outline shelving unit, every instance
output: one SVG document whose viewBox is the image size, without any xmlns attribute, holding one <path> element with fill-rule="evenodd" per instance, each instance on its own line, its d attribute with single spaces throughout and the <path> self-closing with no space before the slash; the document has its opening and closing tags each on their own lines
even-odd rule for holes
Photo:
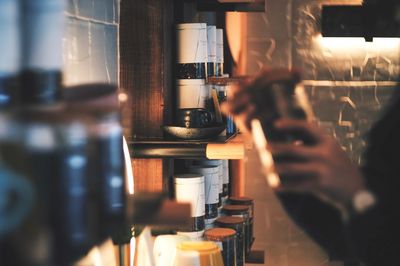
<svg viewBox="0 0 400 266">
<path fill-rule="evenodd" d="M 225 137 L 221 137 L 208 141 L 174 141 L 161 139 L 147 140 L 134 140 L 129 142 L 131 153 L 131 157 L 136 158 L 159 158 L 182 159 L 236 159 L 234 160 L 244 159 L 244 155 L 245 149 L 242 135 L 240 134 Z"/>
</svg>

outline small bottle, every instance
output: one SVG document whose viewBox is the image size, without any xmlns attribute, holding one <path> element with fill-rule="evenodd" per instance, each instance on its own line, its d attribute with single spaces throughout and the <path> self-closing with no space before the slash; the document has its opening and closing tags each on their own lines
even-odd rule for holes
<svg viewBox="0 0 400 266">
<path fill-rule="evenodd" d="M 236 266 L 236 231 L 232 229 L 228 228 L 215 228 L 205 231 L 204 236 L 205 240 L 215 242 L 220 248 L 222 252 L 222 256 L 225 266 Z"/>
<path fill-rule="evenodd" d="M 226 217 L 222 217 L 218 218 L 215 222 L 215 226 L 223 228 L 228 228 L 232 229 L 236 231 L 236 239 L 237 243 L 236 248 L 236 265 L 239 266 L 243 266 L 245 262 L 245 233 L 244 229 L 245 221 L 243 218 L 239 217 L 225 216 Z"/>
<path fill-rule="evenodd" d="M 204 230 L 205 226 L 204 222 L 205 212 L 205 191 L 204 176 L 199 174 L 183 174 L 181 175 L 177 175 L 174 177 L 175 189 L 175 197 L 178 202 L 183 202 L 190 203 L 191 205 L 192 224 L 185 231 L 191 232 L 196 231 L 200 231 Z"/>
<path fill-rule="evenodd" d="M 249 228 L 250 234 L 249 232 L 248 240 L 250 244 L 250 249 L 254 239 L 254 201 L 252 198 L 246 197 L 230 197 L 229 199 L 229 203 L 232 205 L 245 205 L 249 207 L 249 222 L 250 230 Z"/>
<path fill-rule="evenodd" d="M 250 250 L 250 244 L 251 242 L 249 236 L 250 238 L 250 227 L 249 210 L 249 206 L 243 205 L 225 205 L 222 209 L 223 214 L 229 216 L 240 217 L 244 219 L 245 221 L 245 233 L 244 237 L 245 245 L 245 251 L 246 257 Z"/>
</svg>

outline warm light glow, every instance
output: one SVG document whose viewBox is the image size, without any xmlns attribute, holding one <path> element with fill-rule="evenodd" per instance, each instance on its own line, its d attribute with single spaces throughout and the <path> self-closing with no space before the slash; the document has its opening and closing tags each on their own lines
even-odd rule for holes
<svg viewBox="0 0 400 266">
<path fill-rule="evenodd" d="M 125 176 L 127 183 L 127 188 L 130 195 L 133 195 L 134 193 L 134 179 L 132 167 L 129 150 L 125 137 L 123 137 L 123 149 L 125 164 Z"/>
<path fill-rule="evenodd" d="M 322 37 L 322 35 L 317 35 L 314 40 L 314 43 L 318 45 L 319 47 L 333 51 L 340 51 L 347 50 L 352 53 L 351 49 L 355 49 L 376 50 L 385 49 L 386 51 L 395 50 L 400 48 L 400 38 L 374 38 L 372 42 L 366 42 L 364 38 L 350 38 L 328 37 Z"/>
</svg>

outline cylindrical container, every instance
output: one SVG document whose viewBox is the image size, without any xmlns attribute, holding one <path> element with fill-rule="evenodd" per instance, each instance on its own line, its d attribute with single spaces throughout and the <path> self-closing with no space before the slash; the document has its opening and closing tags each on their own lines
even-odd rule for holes
<svg viewBox="0 0 400 266">
<path fill-rule="evenodd" d="M 216 37 L 217 35 L 216 30 L 216 26 L 209 25 L 211 26 L 207 26 L 207 42 L 208 52 L 207 71 L 207 76 L 210 77 L 215 75 L 216 58 L 217 48 Z"/>
<path fill-rule="evenodd" d="M 178 244 L 175 257 L 174 266 L 224 266 L 221 253 L 219 247 L 213 242 L 205 241 L 200 242 L 185 242 Z"/>
<path fill-rule="evenodd" d="M 204 176 L 197 174 L 184 174 L 175 176 L 174 180 L 175 184 L 175 197 L 178 202 L 185 202 L 191 204 L 191 211 L 192 223 L 188 231 L 199 231 L 204 230 L 205 203 L 205 193 Z"/>
<path fill-rule="evenodd" d="M 177 109 L 192 108 L 201 108 L 208 109 L 211 101 L 211 92 L 209 86 L 206 85 L 204 79 L 179 79 L 177 82 L 178 86 L 177 87 Z"/>
<path fill-rule="evenodd" d="M 211 219 L 205 219 L 205 229 L 207 230 L 213 228 L 214 228 L 215 224 L 214 224 L 217 218 L 213 218 Z"/>
<path fill-rule="evenodd" d="M 90 200 L 89 190 L 88 165 L 88 156 L 87 152 L 88 144 L 87 128 L 81 121 L 74 119 L 65 121 L 57 127 L 57 132 L 61 137 L 60 150 L 57 157 L 57 178 L 53 178 L 51 185 L 51 201 L 52 206 L 51 223 L 54 235 L 55 250 L 55 261 L 57 265 L 65 265 L 66 262 L 75 260 L 87 252 L 90 246 L 93 245 L 90 233 L 93 228 L 91 228 L 90 212 L 88 212 Z"/>
<path fill-rule="evenodd" d="M 191 232 L 181 231 L 177 231 L 176 234 L 180 236 L 184 236 L 189 238 L 192 241 L 201 241 L 203 240 L 204 232 L 206 231 L 202 230 L 200 231 Z"/>
<path fill-rule="evenodd" d="M 204 166 L 194 165 L 189 168 L 189 172 L 195 174 L 199 174 L 204 176 L 205 184 L 205 219 L 217 218 L 218 214 L 219 192 L 219 168 L 215 166 Z"/>
<path fill-rule="evenodd" d="M 244 227 L 245 221 L 243 218 L 239 217 L 225 216 L 226 217 L 222 217 L 218 218 L 215 222 L 215 226 L 223 228 L 228 228 L 232 229 L 236 231 L 236 265 L 239 266 L 243 266 L 245 261 L 245 244 Z"/>
<path fill-rule="evenodd" d="M 205 23 L 185 23 L 183 24 L 177 24 L 177 43 L 178 47 L 177 56 L 177 79 L 206 79 L 206 64 L 208 60 L 207 43 L 207 27 Z"/>
<path fill-rule="evenodd" d="M 65 23 L 65 18 L 64 14 L 66 1 L 62 0 L 45 0 L 37 1 L 23 0 L 23 36 L 23 57 L 22 65 L 23 71 L 21 91 L 20 94 L 22 102 L 26 104 L 35 104 L 52 103 L 60 99 L 61 95 L 62 44 L 62 40 L 64 35 Z"/>
<path fill-rule="evenodd" d="M 223 34 L 223 30 L 221 29 L 217 29 L 216 34 L 216 43 L 217 47 L 216 54 L 216 59 L 215 76 L 219 76 L 219 77 L 223 76 L 223 72 L 224 72 L 223 68 L 224 60 L 224 49 Z"/>
<path fill-rule="evenodd" d="M 226 200 L 229 195 L 229 160 L 222 160 L 223 178 L 223 194 L 222 192 L 223 201 Z"/>
<path fill-rule="evenodd" d="M 229 199 L 229 203 L 232 205 L 245 205 L 249 207 L 249 234 L 248 238 L 250 246 L 250 249 L 254 239 L 254 201 L 252 198 L 246 197 L 230 197 Z"/>
<path fill-rule="evenodd" d="M 92 114 L 95 119 L 91 125 L 90 130 L 90 140 L 93 148 L 91 155 L 93 182 L 97 188 L 92 192 L 98 196 L 99 202 L 99 216 L 102 221 L 100 231 L 99 240 L 103 240 L 107 237 L 117 235 L 117 231 L 121 228 L 124 217 L 125 203 L 125 188 L 124 169 L 122 131 L 119 121 L 119 114 L 117 110 L 111 110 L 93 111 Z M 114 241 L 114 243 L 120 244 L 119 241 Z"/>
<path fill-rule="evenodd" d="M 17 81 L 16 79 L 20 71 L 20 30 L 19 1 L 11 0 L 4 0 L 0 2 L 0 59 L 0 108 L 7 106 L 16 101 L 17 87 Z"/>
<path fill-rule="evenodd" d="M 188 241 L 190 241 L 190 238 L 185 236 L 173 235 L 160 235 L 155 238 L 154 245 L 153 253 L 155 260 L 156 265 L 159 266 L 169 266 L 173 265 L 174 254 L 176 250 L 176 246 L 180 243 Z"/>
<path fill-rule="evenodd" d="M 241 217 L 245 219 L 245 244 L 246 256 L 250 251 L 250 245 L 252 241 L 250 238 L 251 237 L 250 230 L 249 206 L 243 205 L 225 205 L 222 209 L 223 214 L 228 216 Z"/>
<path fill-rule="evenodd" d="M 223 261 L 225 266 L 236 266 L 236 231 L 232 229 L 228 228 L 212 228 L 214 229 L 206 230 L 204 236 L 205 240 L 215 242 L 220 248 L 222 252 Z"/>
<path fill-rule="evenodd" d="M 222 160 L 193 160 L 193 165 L 213 166 L 214 166 L 218 167 L 219 185 L 219 200 L 218 207 L 221 207 L 222 205 L 223 184 L 223 175 Z"/>
</svg>

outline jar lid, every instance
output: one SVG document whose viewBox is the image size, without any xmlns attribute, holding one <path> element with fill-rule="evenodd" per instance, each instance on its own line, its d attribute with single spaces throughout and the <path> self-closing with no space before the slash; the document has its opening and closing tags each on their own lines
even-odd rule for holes
<svg viewBox="0 0 400 266">
<path fill-rule="evenodd" d="M 241 214 L 246 213 L 249 211 L 249 206 L 245 205 L 225 205 L 222 209 L 223 212 L 229 215 Z"/>
<path fill-rule="evenodd" d="M 181 86 L 198 85 L 205 85 L 205 79 L 178 79 L 177 82 L 177 84 Z"/>
<path fill-rule="evenodd" d="M 209 240 L 217 241 L 221 241 L 229 237 L 235 236 L 236 235 L 236 231 L 232 229 L 228 228 L 214 228 L 212 229 L 206 230 L 204 236 Z"/>
<path fill-rule="evenodd" d="M 246 197 L 230 197 L 229 200 L 231 204 L 238 205 L 252 205 L 254 201 L 252 198 Z"/>
<path fill-rule="evenodd" d="M 206 23 L 180 23 L 182 24 L 177 24 L 176 27 L 178 30 L 189 29 L 206 29 L 207 27 Z"/>
<path fill-rule="evenodd" d="M 196 174 L 217 174 L 219 173 L 219 169 L 218 166 L 207 166 L 197 165 L 193 165 L 189 167 L 189 171 Z"/>
<path fill-rule="evenodd" d="M 180 175 L 176 175 L 174 178 L 175 185 L 176 184 L 182 184 L 199 183 L 203 183 L 204 181 L 204 176 L 197 174 L 182 174 Z"/>
<path fill-rule="evenodd" d="M 230 226 L 235 225 L 233 226 L 241 225 L 245 222 L 244 218 L 240 217 L 225 216 L 223 217 L 219 217 L 215 222 L 217 225 L 222 226 Z"/>
</svg>

